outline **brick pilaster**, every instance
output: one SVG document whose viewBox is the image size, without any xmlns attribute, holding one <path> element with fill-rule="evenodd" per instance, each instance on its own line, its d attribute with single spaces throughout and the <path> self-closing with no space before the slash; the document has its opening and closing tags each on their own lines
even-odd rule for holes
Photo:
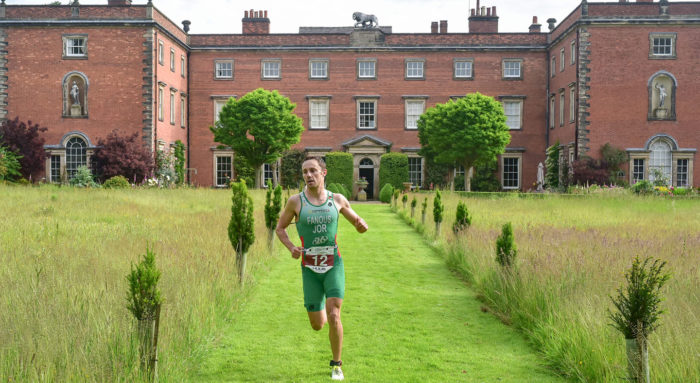
<svg viewBox="0 0 700 383">
<path fill-rule="evenodd" d="M 143 74 L 142 92 L 143 100 L 142 104 L 143 106 L 143 125 L 142 134 L 143 144 L 152 151 L 154 147 L 154 118 L 153 114 L 154 96 L 154 30 L 149 27 L 144 35 L 143 66 L 142 70 Z"/>
</svg>

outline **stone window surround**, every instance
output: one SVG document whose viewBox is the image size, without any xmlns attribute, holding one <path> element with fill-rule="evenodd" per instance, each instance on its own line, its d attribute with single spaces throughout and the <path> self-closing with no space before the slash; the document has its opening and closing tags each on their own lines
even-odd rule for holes
<svg viewBox="0 0 700 383">
<path fill-rule="evenodd" d="M 176 101 L 175 101 L 178 90 L 176 88 L 170 87 L 170 123 L 171 125 L 175 125 L 176 121 Z"/>
<path fill-rule="evenodd" d="M 95 147 L 89 139 L 84 133 L 77 131 L 73 131 L 65 134 L 61 139 L 59 145 L 45 145 L 44 148 L 47 154 L 47 157 L 45 161 L 45 172 L 48 182 L 67 182 L 66 163 L 66 145 L 70 139 L 77 137 L 83 140 L 86 145 L 86 163 L 88 167 L 90 167 L 91 161 L 91 157 L 94 153 Z M 61 179 L 56 181 L 51 179 L 51 156 L 59 156 L 60 160 L 60 169 Z"/>
<path fill-rule="evenodd" d="M 213 79 L 217 81 L 230 81 L 234 80 L 235 74 L 235 60 L 231 58 L 219 58 L 214 60 L 214 68 Z M 231 76 L 219 76 L 217 66 L 217 65 L 221 63 L 231 63 Z"/>
<path fill-rule="evenodd" d="M 677 59 L 677 32 L 649 32 L 649 59 Z M 667 55 L 653 54 L 654 38 L 671 38 L 671 54 Z"/>
<path fill-rule="evenodd" d="M 563 46 L 560 51 L 560 72 L 563 72 L 565 69 L 565 49 Z"/>
<path fill-rule="evenodd" d="M 212 176 L 213 174 L 212 184 L 214 188 L 225 188 L 229 185 L 217 185 L 217 157 L 229 157 L 231 160 L 231 164 L 232 170 L 231 179 L 233 179 L 235 174 L 234 163 L 234 151 L 230 148 L 226 147 L 221 149 L 217 148 L 212 148 L 212 159 L 213 169 Z"/>
<path fill-rule="evenodd" d="M 158 84 L 158 109 L 157 111 L 158 115 L 157 117 L 160 122 L 164 121 L 164 100 L 163 102 L 164 95 L 164 91 L 167 84 L 164 83 L 159 81 Z"/>
<path fill-rule="evenodd" d="M 453 80 L 459 80 L 463 81 L 474 80 L 474 59 L 472 58 L 454 58 L 453 61 Z M 467 62 L 471 63 L 471 71 L 470 76 L 457 76 L 456 73 L 456 64 L 459 62 Z"/>
<path fill-rule="evenodd" d="M 570 96 L 569 105 L 569 112 L 570 116 L 569 120 L 570 124 L 575 122 L 576 114 L 576 102 L 575 104 L 576 96 L 576 91 L 575 82 L 573 82 L 568 85 L 569 87 L 569 98 Z"/>
<path fill-rule="evenodd" d="M 409 81 L 422 80 L 426 80 L 426 62 L 425 58 L 405 58 L 404 61 L 404 79 Z M 422 68 L 420 76 L 409 76 L 409 63 L 422 63 Z"/>
<path fill-rule="evenodd" d="M 694 158 L 698 149 L 692 149 L 680 148 L 673 137 L 663 134 L 658 134 L 648 139 L 644 148 L 627 148 L 626 150 L 629 156 L 629 163 L 630 169 L 628 176 L 628 180 L 632 185 L 633 181 L 633 176 L 631 167 L 634 159 L 644 159 L 644 179 L 649 181 L 649 165 L 651 152 L 650 148 L 652 143 L 662 140 L 670 146 L 671 150 L 671 181 L 671 185 L 675 185 L 677 178 L 677 161 L 683 159 L 688 159 L 688 185 L 693 185 L 693 180 Z"/>
<path fill-rule="evenodd" d="M 330 130 L 330 126 L 331 122 L 330 117 L 331 117 L 330 112 L 330 101 L 333 97 L 330 95 L 307 95 L 306 98 L 308 102 L 309 113 L 308 124 L 308 130 Z M 325 128 L 312 128 L 311 125 L 312 112 L 311 108 L 314 101 L 318 102 L 319 101 L 325 101 L 326 107 L 326 118 L 327 124 Z"/>
<path fill-rule="evenodd" d="M 180 93 L 181 105 L 180 110 L 181 108 L 181 128 L 186 128 L 187 124 L 187 112 L 186 114 L 187 108 L 187 94 L 185 93 Z"/>
<path fill-rule="evenodd" d="M 570 65 L 574 65 L 576 62 L 576 47 L 577 45 L 575 40 L 572 40 L 570 44 L 570 52 L 571 56 L 570 61 Z"/>
<path fill-rule="evenodd" d="M 378 95 L 362 95 L 360 96 L 354 96 L 356 104 L 356 130 L 363 130 L 361 131 L 370 130 L 378 130 L 378 102 L 381 97 Z M 360 102 L 374 102 L 374 127 L 360 127 Z"/>
<path fill-rule="evenodd" d="M 551 77 L 555 77 L 556 75 L 556 56 L 552 55 L 551 60 L 550 71 Z"/>
<path fill-rule="evenodd" d="M 215 124 L 218 120 L 217 106 L 218 104 L 222 104 L 222 106 L 227 103 L 230 98 L 232 98 L 237 99 L 237 95 L 211 95 L 210 98 L 212 99 L 213 111 L 213 117 L 212 124 Z"/>
<path fill-rule="evenodd" d="M 564 88 L 560 88 L 559 91 L 559 127 L 564 126 L 565 118 L 565 104 L 566 106 L 565 97 L 565 93 Z"/>
<path fill-rule="evenodd" d="M 524 102 L 527 96 L 523 95 L 500 95 L 496 98 L 503 104 L 506 102 L 516 102 L 516 101 L 520 103 L 520 119 L 519 128 L 509 128 L 509 130 L 522 130 L 523 126 Z M 503 105 L 504 111 L 505 113 L 505 105 Z"/>
<path fill-rule="evenodd" d="M 402 98 L 404 101 L 404 130 L 413 131 L 417 131 L 417 127 L 415 128 L 408 128 L 408 103 L 412 101 L 422 101 L 423 105 L 423 112 L 425 112 L 426 106 L 426 100 L 430 97 L 426 95 L 403 95 Z"/>
<path fill-rule="evenodd" d="M 67 60 L 83 60 L 88 59 L 88 34 L 63 34 L 62 37 L 63 52 L 62 53 L 62 59 Z M 81 55 L 73 55 L 69 54 L 68 49 L 68 41 L 74 39 L 84 39 L 84 53 Z"/>
<path fill-rule="evenodd" d="M 176 67 L 175 61 L 175 57 L 176 53 L 174 48 L 171 48 L 170 51 L 170 68 L 171 72 L 175 72 L 175 65 Z"/>
<path fill-rule="evenodd" d="M 309 60 L 309 70 L 308 79 L 311 80 L 329 80 L 330 78 L 330 64 L 329 66 L 330 59 L 326 58 L 312 58 L 310 59 Z M 325 63 L 325 76 L 313 76 L 312 69 L 312 64 L 314 63 Z"/>
<path fill-rule="evenodd" d="M 499 162 L 499 169 L 500 181 L 501 187 L 505 190 L 518 190 L 522 189 L 522 172 L 523 166 L 522 162 L 523 158 L 523 153 L 519 151 L 510 150 L 506 149 L 506 152 L 500 155 Z M 504 158 L 518 158 L 518 187 L 504 187 Z"/>
<path fill-rule="evenodd" d="M 183 55 L 181 55 L 181 77 L 185 78 L 186 76 L 186 57 Z"/>
<path fill-rule="evenodd" d="M 502 80 L 511 81 L 520 81 L 524 79 L 524 69 L 523 67 L 524 59 L 520 58 L 503 58 L 502 61 L 502 71 L 501 69 Z M 518 62 L 520 71 L 519 76 L 505 76 L 505 67 L 507 62 Z"/>
<path fill-rule="evenodd" d="M 556 100 L 556 96 L 553 92 L 550 96 L 550 100 L 549 105 L 550 103 L 549 112 L 549 121 L 550 129 L 554 129 L 555 127 L 555 122 Z"/>
<path fill-rule="evenodd" d="M 277 81 L 282 79 L 282 58 L 266 58 L 260 60 L 261 80 L 270 81 Z M 277 76 L 265 76 L 265 63 L 277 63 L 278 72 Z"/>
<path fill-rule="evenodd" d="M 164 41 L 159 39 L 158 42 L 158 62 L 160 65 L 164 65 Z"/>
<path fill-rule="evenodd" d="M 356 80 L 376 80 L 377 78 L 377 59 L 375 58 L 357 58 L 355 68 L 356 66 Z M 374 75 L 372 76 L 361 76 L 360 73 L 360 63 L 362 62 L 370 62 L 374 63 Z"/>
</svg>

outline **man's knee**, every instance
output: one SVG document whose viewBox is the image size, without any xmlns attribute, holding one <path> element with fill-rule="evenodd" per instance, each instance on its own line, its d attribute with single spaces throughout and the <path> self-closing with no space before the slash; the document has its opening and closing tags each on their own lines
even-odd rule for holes
<svg viewBox="0 0 700 383">
<path fill-rule="evenodd" d="M 312 329 L 316 331 L 319 331 L 323 328 L 325 323 L 323 322 L 318 322 L 312 321 L 311 324 Z"/>
<path fill-rule="evenodd" d="M 338 309 L 330 309 L 328 313 L 328 320 L 330 325 L 335 326 L 341 322 L 340 314 L 340 310 Z"/>
</svg>

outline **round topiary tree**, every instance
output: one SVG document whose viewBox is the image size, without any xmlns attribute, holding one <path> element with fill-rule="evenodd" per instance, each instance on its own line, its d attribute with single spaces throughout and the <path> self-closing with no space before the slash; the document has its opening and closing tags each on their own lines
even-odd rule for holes
<svg viewBox="0 0 700 383">
<path fill-rule="evenodd" d="M 231 210 L 232 214 L 228 227 L 228 233 L 229 239 L 236 254 L 236 261 L 239 277 L 239 283 L 243 286 L 247 252 L 255 240 L 253 211 L 254 207 L 252 198 L 248 191 L 245 181 L 241 180 L 232 184 L 232 206 Z"/>
<path fill-rule="evenodd" d="M 379 195 L 380 201 L 384 203 L 391 203 L 392 196 L 394 192 L 394 187 L 390 184 L 385 184 L 381 189 Z"/>
<path fill-rule="evenodd" d="M 129 188 L 132 186 L 131 185 L 127 179 L 123 176 L 115 176 L 108 179 L 104 182 L 103 187 L 107 189 L 118 189 Z"/>
</svg>

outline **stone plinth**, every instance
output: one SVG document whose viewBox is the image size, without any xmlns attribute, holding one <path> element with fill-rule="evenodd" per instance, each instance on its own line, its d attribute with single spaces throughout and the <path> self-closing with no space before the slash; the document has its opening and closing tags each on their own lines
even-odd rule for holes
<svg viewBox="0 0 700 383">
<path fill-rule="evenodd" d="M 73 116 L 81 116 L 82 114 L 82 109 L 80 105 L 72 105 L 70 109 L 70 115 Z"/>
</svg>

